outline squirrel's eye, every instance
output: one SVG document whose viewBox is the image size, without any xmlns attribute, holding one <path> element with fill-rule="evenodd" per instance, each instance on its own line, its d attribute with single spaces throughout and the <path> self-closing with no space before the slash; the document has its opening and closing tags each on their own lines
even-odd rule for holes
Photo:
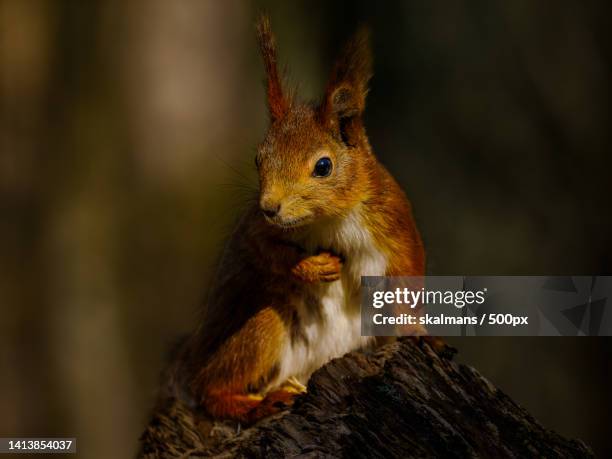
<svg viewBox="0 0 612 459">
<path fill-rule="evenodd" d="M 315 165 L 313 173 L 313 177 L 325 177 L 329 176 L 332 170 L 332 163 L 331 159 L 327 157 L 323 157 L 318 160 Z"/>
</svg>

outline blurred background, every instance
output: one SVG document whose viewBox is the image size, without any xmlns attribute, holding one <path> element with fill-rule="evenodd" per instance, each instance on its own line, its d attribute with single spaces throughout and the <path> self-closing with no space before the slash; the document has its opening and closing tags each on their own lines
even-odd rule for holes
<svg viewBox="0 0 612 459">
<path fill-rule="evenodd" d="M 81 455 L 91 458 L 130 457 L 152 407 L 164 358 L 173 340 L 191 328 L 223 242 L 256 182 L 253 165 L 254 147 L 265 133 L 266 117 L 261 65 L 254 40 L 253 20 L 261 9 L 269 11 L 278 37 L 281 59 L 304 99 L 320 96 L 336 50 L 360 21 L 369 23 L 373 31 L 375 71 L 365 122 L 375 151 L 397 178 L 412 201 L 427 248 L 429 274 L 517 275 L 612 274 L 611 150 L 612 142 L 612 54 L 611 3 L 604 1 L 459 1 L 453 2 L 277 1 L 202 0 L 94 1 L 0 0 L 0 436 L 77 436 Z M 460 360 L 472 364 L 525 407 L 547 427 L 589 443 L 599 456 L 611 455 L 612 345 L 608 338 L 466 338 L 451 341 L 460 349 Z"/>
</svg>

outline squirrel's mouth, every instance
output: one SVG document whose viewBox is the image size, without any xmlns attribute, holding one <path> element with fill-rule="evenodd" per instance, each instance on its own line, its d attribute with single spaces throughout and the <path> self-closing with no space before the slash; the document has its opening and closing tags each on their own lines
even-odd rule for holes
<svg viewBox="0 0 612 459">
<path fill-rule="evenodd" d="M 285 219 L 271 218 L 266 217 L 269 223 L 270 223 L 284 229 L 290 229 L 297 228 L 303 226 L 309 222 L 310 218 L 310 217 L 306 216 L 302 217 L 289 219 Z"/>
</svg>

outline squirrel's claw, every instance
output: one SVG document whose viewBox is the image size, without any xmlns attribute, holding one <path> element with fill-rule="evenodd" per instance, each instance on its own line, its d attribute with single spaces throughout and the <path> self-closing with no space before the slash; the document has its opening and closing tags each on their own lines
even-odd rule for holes
<svg viewBox="0 0 612 459">
<path fill-rule="evenodd" d="M 296 377 L 292 376 L 292 377 L 288 378 L 286 382 L 282 385 L 282 389 L 296 394 L 304 393 L 307 389 Z"/>
</svg>

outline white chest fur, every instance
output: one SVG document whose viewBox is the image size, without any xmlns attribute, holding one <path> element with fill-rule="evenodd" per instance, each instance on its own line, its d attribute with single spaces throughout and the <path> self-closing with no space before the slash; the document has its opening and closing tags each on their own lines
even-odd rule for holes
<svg viewBox="0 0 612 459">
<path fill-rule="evenodd" d="M 385 275 L 387 263 L 386 257 L 376 246 L 371 234 L 363 223 L 358 211 L 353 211 L 350 215 L 340 220 L 314 228 L 303 242 L 306 249 L 312 253 L 319 248 L 328 248 L 343 255 L 345 259 L 340 280 L 330 283 L 316 284 L 305 289 L 303 297 L 297 298 L 294 305 L 299 317 L 299 331 L 292 339 L 288 339 L 282 352 L 279 375 L 276 383 L 281 383 L 293 375 L 305 383 L 314 371 L 330 360 L 351 351 L 366 346 L 373 338 L 361 336 L 360 311 L 360 284 L 362 275 Z"/>
</svg>

